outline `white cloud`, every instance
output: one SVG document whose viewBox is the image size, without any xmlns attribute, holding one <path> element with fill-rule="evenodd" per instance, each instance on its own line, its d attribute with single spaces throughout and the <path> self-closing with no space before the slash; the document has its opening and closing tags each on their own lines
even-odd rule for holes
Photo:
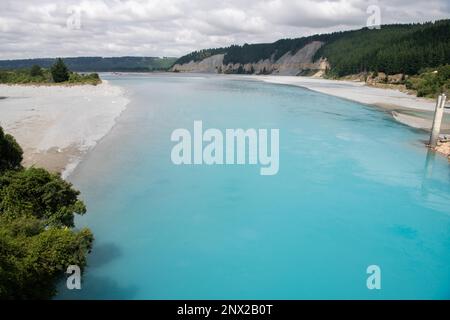
<svg viewBox="0 0 450 320">
<path fill-rule="evenodd" d="M 382 23 L 420 22 L 445 18 L 450 16 L 450 8 L 448 0 L 411 1 L 403 0 L 262 0 L 233 0 L 229 1 L 221 0 L 80 0 L 0 0 L 0 59 L 40 57 L 71 56 L 109 56 L 132 55 L 159 56 L 180 56 L 193 50 L 210 47 L 227 46 L 234 43 L 272 42 L 280 38 L 294 37 L 364 26 L 367 19 L 366 9 L 370 4 L 380 5 Z M 67 21 L 74 9 L 80 12 L 81 30 L 67 28 Z"/>
</svg>

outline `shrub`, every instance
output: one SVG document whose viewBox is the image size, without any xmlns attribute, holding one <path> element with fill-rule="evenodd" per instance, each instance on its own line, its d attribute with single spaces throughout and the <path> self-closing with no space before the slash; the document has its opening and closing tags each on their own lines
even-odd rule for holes
<svg viewBox="0 0 450 320">
<path fill-rule="evenodd" d="M 23 153 L 21 148 L 14 138 L 14 137 L 8 134 L 4 134 L 3 130 L 0 126 L 0 174 L 6 170 L 13 170 L 21 168 L 21 164 Z"/>
<path fill-rule="evenodd" d="M 43 73 L 41 67 L 38 65 L 33 65 L 30 70 L 30 76 L 33 77 L 42 77 L 43 75 Z"/>
</svg>

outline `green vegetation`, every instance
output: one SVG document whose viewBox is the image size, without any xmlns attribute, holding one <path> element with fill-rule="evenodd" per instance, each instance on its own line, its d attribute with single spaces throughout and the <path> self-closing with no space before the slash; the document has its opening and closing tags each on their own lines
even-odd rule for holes
<svg viewBox="0 0 450 320">
<path fill-rule="evenodd" d="M 4 134 L 0 126 L 0 264 L 0 299 L 49 299 L 56 293 L 56 282 L 63 276 L 66 269 L 69 265 L 78 265 L 82 270 L 86 265 L 86 255 L 92 249 L 93 236 L 89 229 L 84 229 L 77 231 L 73 229 L 75 214 L 84 214 L 86 210 L 85 206 L 78 198 L 79 192 L 73 189 L 71 184 L 61 179 L 59 175 L 52 174 L 43 169 L 32 168 L 24 169 L 19 165 L 22 158 L 22 150 L 12 136 Z"/>
<path fill-rule="evenodd" d="M 69 70 L 61 58 L 58 58 L 54 65 L 52 66 L 50 70 L 52 75 L 53 80 L 55 83 L 59 83 L 63 82 L 68 81 L 70 76 L 69 71 Z"/>
<path fill-rule="evenodd" d="M 15 84 L 38 83 L 48 83 L 52 82 L 51 73 L 47 70 L 42 70 L 42 75 L 32 75 L 31 70 L 25 69 L 13 71 L 0 71 L 0 83 L 11 84 Z"/>
<path fill-rule="evenodd" d="M 151 63 L 149 63 L 147 67 L 149 72 L 150 71 L 166 71 L 170 69 L 173 65 L 177 59 L 178 58 L 170 57 L 166 57 L 162 58 L 152 58 Z"/>
<path fill-rule="evenodd" d="M 61 228 L 45 228 L 39 219 L 31 217 L 24 217 L 14 220 L 4 219 L 0 215 L 0 299 L 49 299 L 56 294 L 55 283 L 61 277 L 67 266 L 72 265 L 85 266 L 86 262 L 85 254 L 90 250 L 93 239 L 92 235 L 87 228 L 77 232 Z"/>
<path fill-rule="evenodd" d="M 378 29 L 371 30 L 366 28 L 360 30 L 337 33 L 333 33 L 325 44 L 315 53 L 315 59 L 326 56 L 331 66 L 330 75 L 337 77 L 369 71 L 376 71 L 392 74 L 404 73 L 409 75 L 416 74 L 423 68 L 434 67 L 450 63 L 450 20 L 441 20 L 434 23 L 394 25 L 385 25 Z"/>
<path fill-rule="evenodd" d="M 0 174 L 7 170 L 16 170 L 21 168 L 21 164 L 23 151 L 19 145 L 14 138 L 10 135 L 4 133 L 2 128 L 0 126 Z"/>
<path fill-rule="evenodd" d="M 81 83 L 95 85 L 101 83 L 101 81 L 100 76 L 96 73 L 85 74 L 81 74 L 73 72 L 72 71 L 69 75 L 69 79 L 68 79 L 67 83 L 72 84 L 76 84 Z"/>
<path fill-rule="evenodd" d="M 446 65 L 433 69 L 428 68 L 419 74 L 420 75 L 409 77 L 406 81 L 406 88 L 414 90 L 417 92 L 417 96 L 422 97 L 430 97 L 435 98 L 438 94 L 443 93 L 450 94 L 450 65 Z"/>
<path fill-rule="evenodd" d="M 3 217 L 8 217 L 14 219 L 23 216 L 33 216 L 41 220 L 45 226 L 60 227 L 74 227 L 73 219 L 75 214 L 84 214 L 86 209 L 83 203 L 77 199 L 79 192 L 72 189 L 70 184 L 63 180 L 57 174 L 52 174 L 43 169 L 37 168 L 30 168 L 23 170 L 6 172 L 0 179 L 0 211 Z"/>
<path fill-rule="evenodd" d="M 33 77 L 43 77 L 44 75 L 42 69 L 39 65 L 33 65 L 30 70 L 30 76 Z"/>
<path fill-rule="evenodd" d="M 102 82 L 97 73 L 81 74 L 70 71 L 62 59 L 57 59 L 50 69 L 43 69 L 38 65 L 34 65 L 27 69 L 21 69 L 6 71 L 0 70 L 0 83 L 11 84 L 49 84 L 53 83 L 66 84 L 87 84 L 96 85 Z"/>
<path fill-rule="evenodd" d="M 64 58 L 64 62 L 70 70 L 77 72 L 140 72 L 161 71 L 168 70 L 178 58 L 165 57 L 161 58 L 157 57 L 112 57 L 108 58 L 98 57 L 78 57 L 74 58 Z M 39 65 L 44 68 L 49 69 L 54 63 L 56 59 L 48 58 L 44 58 L 42 59 L 3 60 L 0 61 L 0 69 L 7 70 L 28 69 L 35 65 Z"/>
</svg>

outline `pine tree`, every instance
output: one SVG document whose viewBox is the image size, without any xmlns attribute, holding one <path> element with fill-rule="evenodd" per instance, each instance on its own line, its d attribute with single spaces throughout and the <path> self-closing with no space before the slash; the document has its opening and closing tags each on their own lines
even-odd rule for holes
<svg viewBox="0 0 450 320">
<path fill-rule="evenodd" d="M 51 72 L 54 82 L 58 83 L 63 82 L 69 80 L 69 70 L 62 59 L 58 58 L 54 65 L 51 68 Z"/>
</svg>

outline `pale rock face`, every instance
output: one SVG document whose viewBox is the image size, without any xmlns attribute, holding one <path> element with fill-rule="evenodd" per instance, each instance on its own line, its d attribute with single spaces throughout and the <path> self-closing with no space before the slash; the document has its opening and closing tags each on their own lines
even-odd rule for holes
<svg viewBox="0 0 450 320">
<path fill-rule="evenodd" d="M 300 49 L 293 56 L 289 51 L 274 63 L 275 70 L 274 74 L 287 75 L 296 75 L 302 70 L 309 69 L 313 69 L 319 70 L 321 66 L 321 61 L 313 62 L 313 56 L 322 45 L 323 43 L 318 41 L 314 41 Z"/>
<path fill-rule="evenodd" d="M 218 73 L 219 69 L 223 63 L 224 54 L 217 54 L 200 61 L 195 62 L 191 61 L 188 63 L 182 65 L 178 64 L 174 65 L 171 70 L 177 72 L 189 72 L 212 73 Z"/>
<path fill-rule="evenodd" d="M 192 61 L 183 65 L 177 64 L 172 67 L 171 71 L 180 72 L 193 72 L 216 73 L 236 73 L 240 66 L 246 73 L 263 74 L 297 75 L 306 70 L 325 71 L 329 66 L 328 62 L 323 59 L 313 62 L 313 56 L 323 44 L 323 42 L 317 41 L 313 41 L 302 48 L 292 55 L 289 51 L 286 53 L 275 62 L 273 56 L 269 59 L 261 60 L 255 63 L 248 63 L 243 65 L 239 63 L 223 65 L 224 54 L 220 54 L 209 57 L 201 61 L 196 62 Z"/>
</svg>

